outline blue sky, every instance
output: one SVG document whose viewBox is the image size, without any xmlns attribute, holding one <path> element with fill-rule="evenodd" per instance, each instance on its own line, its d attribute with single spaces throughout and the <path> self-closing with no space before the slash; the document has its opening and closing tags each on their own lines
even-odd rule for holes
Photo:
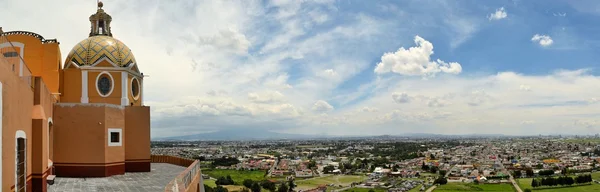
<svg viewBox="0 0 600 192">
<path fill-rule="evenodd" d="M 169 2 L 154 0 L 106 0 L 104 10 L 113 16 L 112 33 L 131 48 L 142 71 L 150 76 L 144 82 L 144 101 L 152 107 L 152 137 L 181 135 L 224 130 L 244 129 L 307 134 L 354 135 L 396 134 L 422 132 L 451 134 L 500 133 L 516 135 L 548 133 L 567 133 L 592 134 L 600 131 L 600 86 L 599 67 L 600 35 L 600 1 L 541 0 L 537 1 L 423 0 L 392 1 L 320 0 L 292 0 L 204 1 L 184 0 Z M 57 38 L 61 43 L 61 52 L 66 56 L 74 44 L 87 37 L 89 26 L 88 16 L 94 12 L 95 2 L 70 0 L 51 2 L 10 1 L 0 9 L 1 19 L 39 7 L 40 13 L 3 23 L 4 30 L 24 30 L 36 32 L 48 38 Z"/>
</svg>

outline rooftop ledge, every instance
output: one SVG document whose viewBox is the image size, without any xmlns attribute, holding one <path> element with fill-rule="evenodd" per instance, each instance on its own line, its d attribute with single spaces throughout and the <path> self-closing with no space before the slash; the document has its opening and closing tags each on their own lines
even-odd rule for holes
<svg viewBox="0 0 600 192">
<path fill-rule="evenodd" d="M 161 155 L 151 155 L 151 172 L 140 172 L 130 173 L 128 172 L 123 175 L 117 175 L 109 177 L 99 178 L 74 178 L 56 177 L 53 185 L 48 185 L 48 192 L 77 191 L 146 191 L 150 192 L 155 191 L 167 191 L 171 192 L 186 191 L 204 191 L 203 186 L 200 190 L 196 189 L 201 178 L 201 174 L 198 161 L 177 157 Z"/>
</svg>

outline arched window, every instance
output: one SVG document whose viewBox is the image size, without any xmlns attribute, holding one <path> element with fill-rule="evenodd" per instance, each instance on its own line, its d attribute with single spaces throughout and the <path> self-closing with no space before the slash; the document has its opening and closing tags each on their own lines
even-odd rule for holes
<svg viewBox="0 0 600 192">
<path fill-rule="evenodd" d="M 24 131 L 20 130 L 16 132 L 16 163 L 15 170 L 16 168 L 15 179 L 15 191 L 18 192 L 25 192 L 26 190 L 26 171 L 27 167 L 26 162 L 27 164 L 26 157 L 27 150 L 26 143 L 26 135 Z"/>
</svg>

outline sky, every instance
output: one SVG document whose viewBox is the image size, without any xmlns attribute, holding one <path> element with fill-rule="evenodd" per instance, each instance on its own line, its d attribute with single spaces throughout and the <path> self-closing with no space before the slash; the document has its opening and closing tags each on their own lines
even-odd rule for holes
<svg viewBox="0 0 600 192">
<path fill-rule="evenodd" d="M 132 49 L 141 71 L 145 74 L 143 96 L 145 104 L 151 106 L 152 138 L 194 134 L 224 130 L 249 130 L 318 135 L 398 135 L 408 133 L 532 135 L 543 134 L 597 134 L 600 130 L 600 68 L 600 1 L 538 0 L 481 1 L 477 0 L 385 0 L 373 1 L 351 0 L 182 0 L 172 1 L 150 0 L 104 0 L 104 10 L 114 18 L 111 24 L 113 35 Z M 47 38 L 56 38 L 60 43 L 63 60 L 75 44 L 88 37 L 90 27 L 88 17 L 96 11 L 96 0 L 1 0 L 0 23 L 5 31 L 19 30 L 35 32 Z"/>
</svg>

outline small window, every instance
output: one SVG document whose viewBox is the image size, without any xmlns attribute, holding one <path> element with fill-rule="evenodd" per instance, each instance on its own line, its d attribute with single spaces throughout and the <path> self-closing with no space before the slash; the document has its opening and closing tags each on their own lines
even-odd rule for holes
<svg viewBox="0 0 600 192">
<path fill-rule="evenodd" d="M 118 143 L 120 140 L 120 134 L 117 132 L 112 132 L 110 133 L 111 139 L 111 143 Z"/>
<path fill-rule="evenodd" d="M 111 146 L 122 146 L 122 129 L 120 129 L 112 128 L 108 130 L 108 145 Z"/>
<path fill-rule="evenodd" d="M 17 57 L 20 55 L 16 52 L 7 52 L 3 53 L 4 57 Z"/>
</svg>

